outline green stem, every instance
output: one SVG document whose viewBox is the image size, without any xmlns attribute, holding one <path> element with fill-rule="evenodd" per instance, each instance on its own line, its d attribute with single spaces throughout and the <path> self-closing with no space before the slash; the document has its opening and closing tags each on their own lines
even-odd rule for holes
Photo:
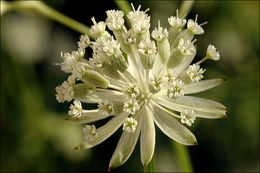
<svg viewBox="0 0 260 173">
<path fill-rule="evenodd" d="M 175 149 L 179 164 L 181 172 L 193 172 L 192 164 L 191 161 L 188 151 L 187 147 L 174 141 L 172 141 L 173 148 Z"/>
<path fill-rule="evenodd" d="M 179 17 L 181 18 L 186 16 L 184 15 L 188 15 L 189 11 L 190 11 L 192 6 L 194 2 L 193 0 L 186 0 L 188 1 L 183 1 L 180 8 L 179 13 Z"/>
<path fill-rule="evenodd" d="M 72 29 L 81 33 L 85 33 L 89 35 L 91 37 L 89 32 L 89 28 L 83 24 L 76 21 L 77 20 L 72 19 L 53 9 L 42 2 L 40 1 L 21 1 L 5 2 L 5 0 L 3 4 L 1 1 L 2 8 L 6 10 L 3 10 L 6 12 L 10 10 L 15 10 L 29 12 L 34 12 L 42 15 L 53 20 L 65 25 L 66 26 Z"/>
<path fill-rule="evenodd" d="M 144 172 L 149 172 L 147 173 L 154 172 L 155 172 L 155 154 L 154 154 L 151 161 L 150 162 L 144 169 Z"/>
</svg>

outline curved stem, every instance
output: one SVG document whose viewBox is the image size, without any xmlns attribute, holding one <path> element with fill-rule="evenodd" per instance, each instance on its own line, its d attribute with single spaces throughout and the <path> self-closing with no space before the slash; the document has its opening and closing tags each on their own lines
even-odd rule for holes
<svg viewBox="0 0 260 173">
<path fill-rule="evenodd" d="M 186 0 L 188 1 L 183 1 L 180 8 L 179 13 L 179 17 L 182 18 L 186 16 L 187 14 L 188 16 L 189 11 L 190 11 L 192 6 L 194 2 L 193 0 Z"/>
<path fill-rule="evenodd" d="M 181 173 L 182 172 L 193 172 L 193 170 L 191 160 L 188 152 L 187 147 L 174 141 L 172 141 L 172 145 L 174 149 L 176 152 L 177 157 L 179 164 Z"/>
</svg>

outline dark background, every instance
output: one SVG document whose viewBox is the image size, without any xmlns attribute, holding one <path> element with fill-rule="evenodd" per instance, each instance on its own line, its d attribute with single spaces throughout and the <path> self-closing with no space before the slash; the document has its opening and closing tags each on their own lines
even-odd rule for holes
<svg viewBox="0 0 260 173">
<path fill-rule="evenodd" d="M 38 15 L 11 11 L 1 16 L 1 168 L 1 172 L 80 172 L 107 171 L 109 162 L 120 136 L 121 130 L 117 131 L 113 136 L 101 144 L 91 149 L 74 152 L 73 148 L 82 141 L 81 126 L 70 124 L 64 121 L 67 114 L 69 103 L 59 104 L 55 98 L 55 87 L 63 82 L 67 77 L 55 63 L 61 62 L 60 55 L 61 50 L 69 52 L 76 49 L 79 33 L 64 26 Z M 226 84 L 197 95 L 198 96 L 219 101 L 228 107 L 228 119 L 209 120 L 205 119 L 197 119 L 192 129 L 197 138 L 199 145 L 195 147 L 189 147 L 193 167 L 195 172 L 259 172 L 259 37 L 259 1 L 197 1 L 194 5 L 187 18 L 195 18 L 195 14 L 199 14 L 198 23 L 209 22 L 204 26 L 205 34 L 197 37 L 197 55 L 195 61 L 204 57 L 206 49 L 209 44 L 214 44 L 220 52 L 221 60 L 217 62 L 209 61 L 203 63 L 202 67 L 207 69 L 205 78 L 224 78 L 228 80 Z M 113 1 L 69 1 L 46 1 L 48 5 L 68 16 L 88 26 L 92 25 L 90 18 L 94 15 L 97 21 L 106 19 L 105 11 L 111 9 L 118 9 Z M 157 128 L 155 154 L 157 171 L 180 171 L 178 160 L 170 139 L 163 134 Z M 151 31 L 156 26 L 159 18 L 163 27 L 168 27 L 167 18 L 175 14 L 175 10 L 180 7 L 180 1 L 135 1 L 135 7 L 141 4 L 143 10 L 150 7 L 151 23 Z M 132 172 L 143 171 L 140 156 L 138 143 L 132 155 L 124 165 L 111 172 Z"/>
</svg>

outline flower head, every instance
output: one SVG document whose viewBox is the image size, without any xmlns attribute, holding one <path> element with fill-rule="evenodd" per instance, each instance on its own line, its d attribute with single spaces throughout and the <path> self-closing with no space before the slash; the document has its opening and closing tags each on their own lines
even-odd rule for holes
<svg viewBox="0 0 260 173">
<path fill-rule="evenodd" d="M 62 54 L 63 60 L 60 68 L 65 72 L 71 74 L 67 81 L 56 88 L 56 97 L 59 102 L 75 100 L 70 107 L 68 121 L 81 124 L 87 124 L 83 129 L 84 141 L 75 149 L 85 149 L 93 147 L 101 143 L 108 138 L 118 129 L 123 129 L 121 137 L 109 164 L 110 169 L 120 166 L 127 161 L 134 149 L 139 138 L 141 147 L 141 160 L 143 165 L 147 165 L 152 158 L 155 146 L 155 124 L 170 138 L 184 145 L 196 145 L 197 141 L 193 134 L 184 124 L 191 126 L 196 118 L 225 118 L 226 107 L 220 103 L 210 100 L 188 95 L 204 91 L 222 84 L 224 80 L 220 79 L 202 80 L 205 70 L 199 67 L 202 61 L 190 65 L 196 54 L 195 40 L 193 36 L 205 33 L 201 26 L 197 24 L 197 16 L 195 21 L 189 19 L 185 30 L 186 19 L 177 16 L 168 18 L 170 24 L 169 33 L 167 29 L 159 26 L 150 35 L 150 17 L 146 11 L 141 11 L 140 6 L 136 10 L 133 6 L 133 10 L 126 15 L 130 21 L 131 25 L 128 29 L 124 25 L 123 12 L 116 10 L 108 10 L 106 22 L 97 22 L 92 18 L 94 24 L 90 30 L 91 38 L 95 39 L 90 41 L 87 35 L 80 36 L 78 51 Z M 208 59 L 219 59 L 219 54 L 211 44 L 206 52 Z M 81 103 L 97 103 L 97 109 L 83 110 Z M 109 118 L 108 122 L 100 127 L 93 125 L 96 121 Z M 88 45 L 93 51 L 92 57 L 85 57 L 85 49 Z M 106 26 L 112 31 L 107 33 Z"/>
</svg>

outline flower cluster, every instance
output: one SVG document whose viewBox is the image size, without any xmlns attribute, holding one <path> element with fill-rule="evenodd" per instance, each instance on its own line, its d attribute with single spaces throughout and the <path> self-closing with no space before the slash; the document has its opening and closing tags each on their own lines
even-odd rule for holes
<svg viewBox="0 0 260 173">
<path fill-rule="evenodd" d="M 209 45 L 204 58 L 198 62 L 191 64 L 196 54 L 196 49 L 194 36 L 205 33 L 201 25 L 197 23 L 197 15 L 195 20 L 179 18 L 178 13 L 175 17 L 171 16 L 168 20 L 170 25 L 169 29 L 161 27 L 159 22 L 157 27 L 150 34 L 150 17 L 146 11 L 141 11 L 139 6 L 137 10 L 134 9 L 126 15 L 131 24 L 129 29 L 124 24 L 124 13 L 119 10 L 110 10 L 106 12 L 107 20 L 98 22 L 92 17 L 93 25 L 90 30 L 91 38 L 86 34 L 81 36 L 78 45 L 78 50 L 71 53 L 62 53 L 63 62 L 60 64 L 63 71 L 70 74 L 67 80 L 56 88 L 56 97 L 59 102 L 74 101 L 70 107 L 68 121 L 85 125 L 83 129 L 84 142 L 75 149 L 85 149 L 96 146 L 112 135 L 118 128 L 122 127 L 123 132 L 109 164 L 109 169 L 122 165 L 131 155 L 140 136 L 141 154 L 141 160 L 144 167 L 150 162 L 154 152 L 155 142 L 155 124 L 170 138 L 184 145 L 196 145 L 197 141 L 193 133 L 184 125 L 191 126 L 197 118 L 226 118 L 226 107 L 215 101 L 187 95 L 204 91 L 222 84 L 226 80 L 218 79 L 202 80 L 205 69 L 200 68 L 201 63 L 207 59 L 219 60 L 220 56 L 213 45 Z M 98 103 L 97 109 L 85 110 L 80 103 Z M 97 128 L 92 122 L 110 117 L 107 123 Z M 93 49 L 92 57 L 85 57 L 85 50 L 88 46 Z M 112 31 L 113 35 L 106 31 L 106 27 Z"/>
</svg>

